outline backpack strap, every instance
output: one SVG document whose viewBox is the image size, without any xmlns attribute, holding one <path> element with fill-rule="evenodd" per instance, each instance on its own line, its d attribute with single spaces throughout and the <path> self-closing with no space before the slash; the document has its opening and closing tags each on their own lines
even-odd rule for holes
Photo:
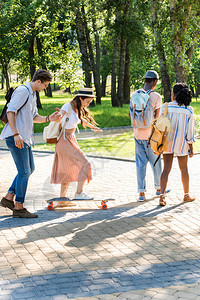
<svg viewBox="0 0 200 300">
<path fill-rule="evenodd" d="M 168 106 L 168 102 L 165 102 L 165 106 L 163 116 L 164 117 L 168 116 L 167 115 Z"/>
<path fill-rule="evenodd" d="M 156 161 L 155 161 L 153 166 L 155 166 L 158 161 L 160 158 L 161 154 L 157 157 Z"/>
<path fill-rule="evenodd" d="M 147 94 L 149 94 L 154 91 L 150 89 L 145 93 Z"/>
<path fill-rule="evenodd" d="M 29 94 L 26 100 L 22 106 L 17 110 L 17 113 L 25 106 L 28 101 L 29 97 Z M 28 90 L 29 93 L 29 90 L 27 86 L 25 85 L 19 85 L 21 86 L 25 86 Z M 16 87 L 16 89 L 17 89 L 17 88 Z"/>
<path fill-rule="evenodd" d="M 133 111 L 133 122 L 136 127 L 135 118 L 135 112 L 136 104 L 134 104 Z"/>
<path fill-rule="evenodd" d="M 142 115 L 144 126 L 146 126 L 146 124 L 144 116 L 144 104 L 142 104 Z"/>
<path fill-rule="evenodd" d="M 145 89 L 141 89 L 137 91 L 139 92 L 137 93 L 141 93 L 148 94 L 148 95 L 152 92 L 153 92 L 155 91 L 150 89 L 147 91 L 143 90 Z"/>
<path fill-rule="evenodd" d="M 69 121 L 69 117 L 70 117 L 72 111 L 72 107 L 70 103 L 69 111 L 68 111 L 66 116 L 65 123 L 64 123 L 60 133 L 59 139 L 60 138 L 64 130 L 65 126 L 65 124 Z M 66 140 L 65 135 L 64 136 L 64 140 Z"/>
<path fill-rule="evenodd" d="M 146 126 L 146 124 L 144 116 L 144 103 L 142 106 L 142 115 L 144 126 Z M 142 89 L 139 91 L 145 94 L 149 94 L 148 95 L 154 90 L 148 89 L 150 90 L 146 91 Z"/>
</svg>

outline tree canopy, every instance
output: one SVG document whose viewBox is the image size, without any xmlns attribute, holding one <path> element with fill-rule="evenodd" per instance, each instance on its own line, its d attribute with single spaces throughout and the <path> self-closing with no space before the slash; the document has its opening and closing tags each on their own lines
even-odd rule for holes
<svg viewBox="0 0 200 300">
<path fill-rule="evenodd" d="M 44 68 L 50 70 L 56 79 L 59 85 L 73 92 L 81 86 L 94 87 L 96 92 L 96 104 L 101 104 L 101 97 L 110 91 L 112 106 L 120 106 L 129 102 L 131 90 L 141 86 L 141 80 L 147 69 L 155 69 L 160 74 L 162 90 L 165 101 L 170 101 L 171 85 L 179 81 L 188 82 L 195 96 L 200 93 L 200 49 L 199 44 L 200 8 L 198 0 L 149 0 L 100 0 L 60 0 L 56 1 L 50 0 L 0 0 L 0 67 L 6 82 L 6 89 L 10 86 L 9 77 L 10 68 L 14 61 L 16 68 L 15 68 L 18 78 L 23 79 L 27 77 L 31 78 L 37 68 Z M 51 87 L 45 92 L 51 97 Z"/>
</svg>

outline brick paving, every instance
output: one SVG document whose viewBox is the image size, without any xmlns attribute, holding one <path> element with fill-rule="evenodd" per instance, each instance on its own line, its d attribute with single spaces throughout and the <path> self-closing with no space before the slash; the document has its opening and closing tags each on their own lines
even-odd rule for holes
<svg viewBox="0 0 200 300">
<path fill-rule="evenodd" d="M 55 300 L 72 299 L 200 299 L 200 244 L 199 227 L 200 223 L 199 184 L 200 175 L 198 169 L 200 161 L 200 156 L 196 155 L 189 160 L 190 182 L 190 190 L 197 200 L 192 203 L 182 204 L 183 195 L 179 169 L 176 158 L 171 172 L 168 186 L 171 190 L 167 197 L 167 207 L 158 207 L 158 199 L 152 186 L 153 179 L 150 166 L 147 171 L 147 202 L 137 203 L 135 162 L 131 162 L 96 158 L 89 158 L 92 164 L 94 178 L 86 188 L 86 192 L 94 195 L 96 200 L 111 199 L 116 199 L 108 202 L 109 210 L 101 210 L 99 201 L 78 202 L 76 207 L 48 211 L 45 200 L 59 195 L 59 186 L 50 186 L 50 177 L 53 155 L 48 153 L 34 153 L 36 169 L 30 178 L 26 202 L 26 207 L 30 210 L 38 213 L 39 219 L 13 219 L 9 210 L 0 207 L 0 300 L 29 299 L 51 299 Z M 0 186 L 0 197 L 4 196 L 6 190 L 15 174 L 15 167 L 9 152 L 0 150 L 0 166 L 4 173 L 1 177 Z M 76 186 L 74 182 L 69 189 L 69 198 L 74 196 Z"/>
</svg>

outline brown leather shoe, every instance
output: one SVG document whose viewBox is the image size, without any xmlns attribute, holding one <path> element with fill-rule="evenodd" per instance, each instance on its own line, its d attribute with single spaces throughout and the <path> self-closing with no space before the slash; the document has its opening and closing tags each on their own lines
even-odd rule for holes
<svg viewBox="0 0 200 300">
<path fill-rule="evenodd" d="M 194 196 L 192 199 L 189 195 L 190 194 L 185 194 L 183 200 L 183 202 L 191 202 L 195 200 Z"/>
<path fill-rule="evenodd" d="M 13 218 L 37 218 L 38 216 L 37 214 L 29 213 L 31 212 L 27 211 L 28 210 L 24 208 L 19 210 L 13 209 Z"/>
<path fill-rule="evenodd" d="M 5 207 L 3 208 L 8 208 L 13 211 L 14 207 L 15 206 L 13 201 L 9 200 L 4 197 L 3 197 L 0 202 L 0 206 Z"/>
</svg>

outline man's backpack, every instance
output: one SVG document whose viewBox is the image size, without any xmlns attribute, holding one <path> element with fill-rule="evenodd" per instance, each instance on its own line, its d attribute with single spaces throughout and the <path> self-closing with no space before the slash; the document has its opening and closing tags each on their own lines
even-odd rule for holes
<svg viewBox="0 0 200 300">
<path fill-rule="evenodd" d="M 155 165 L 159 158 L 162 153 L 167 150 L 167 132 L 172 132 L 170 120 L 166 117 L 167 113 L 168 105 L 167 101 L 165 104 L 164 112 L 163 116 L 161 116 L 157 118 L 152 122 L 151 127 L 151 132 L 150 136 L 148 140 L 148 145 L 149 143 L 153 151 L 158 157 L 154 164 Z"/>
<path fill-rule="evenodd" d="M 5 97 L 6 101 L 6 103 L 0 116 L 0 120 L 5 124 L 9 123 L 8 122 L 7 115 L 7 106 L 11 99 L 13 93 L 15 89 L 12 86 L 7 92 Z M 29 96 L 28 97 L 25 102 L 17 111 L 17 113 L 21 110 L 23 106 L 27 103 Z M 28 90 L 28 87 L 25 85 L 21 85 L 21 86 L 25 86 Z"/>
<path fill-rule="evenodd" d="M 143 129 L 148 128 L 151 126 L 151 122 L 153 121 L 154 117 L 154 111 L 151 103 L 149 94 L 154 91 L 150 90 L 149 89 L 146 93 L 143 89 L 136 91 L 132 96 L 130 102 L 130 113 L 132 126 L 135 128 L 139 128 Z"/>
</svg>

